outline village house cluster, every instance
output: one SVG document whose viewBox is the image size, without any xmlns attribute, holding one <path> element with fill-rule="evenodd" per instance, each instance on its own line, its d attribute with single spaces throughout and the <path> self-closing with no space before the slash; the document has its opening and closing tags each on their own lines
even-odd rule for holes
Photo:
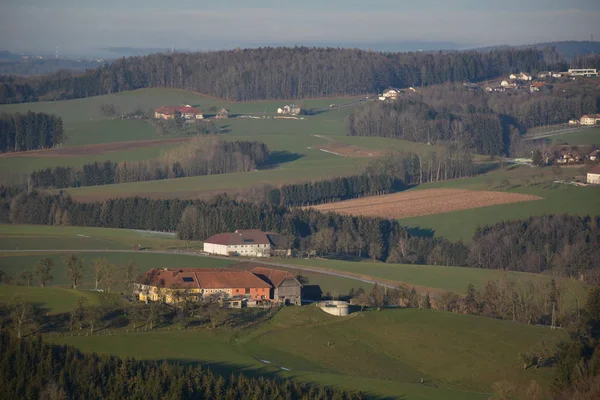
<svg viewBox="0 0 600 400">
<path fill-rule="evenodd" d="M 486 92 L 503 92 L 507 90 L 527 90 L 532 93 L 538 92 L 547 86 L 549 86 L 548 80 L 552 78 L 556 79 L 565 78 L 576 79 L 576 77 L 595 77 L 599 75 L 596 69 L 570 69 L 565 72 L 560 72 L 544 71 L 537 74 L 536 76 L 523 72 L 516 74 L 510 74 L 508 78 L 503 80 L 497 85 L 489 85 L 484 88 Z M 474 84 L 470 84 L 469 88 L 474 90 L 479 88 L 479 86 Z"/>
<path fill-rule="evenodd" d="M 195 301 L 209 300 L 219 302 L 224 308 L 235 308 L 271 305 L 276 304 L 301 305 L 303 284 L 290 272 L 267 268 L 261 265 L 252 265 L 240 264 L 240 266 L 252 268 L 248 270 L 237 269 L 167 268 L 148 270 L 134 286 L 134 294 L 141 301 L 164 302 L 168 304 L 176 304 L 182 301 L 184 295 Z"/>
<path fill-rule="evenodd" d="M 197 108 L 187 105 L 182 106 L 163 106 L 159 107 L 154 110 L 154 119 L 171 120 L 177 118 L 181 118 L 189 122 L 203 120 L 205 117 L 203 112 Z M 214 117 L 216 119 L 225 119 L 229 117 L 229 111 L 223 107 Z"/>
</svg>

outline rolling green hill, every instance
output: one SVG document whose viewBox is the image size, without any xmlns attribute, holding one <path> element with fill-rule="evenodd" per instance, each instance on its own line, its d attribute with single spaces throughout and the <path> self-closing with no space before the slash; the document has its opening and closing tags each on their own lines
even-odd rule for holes
<svg viewBox="0 0 600 400">
<path fill-rule="evenodd" d="M 483 318 L 424 310 L 409 309 L 359 313 L 346 317 L 329 316 L 313 306 L 284 308 L 270 321 L 249 330 L 237 331 L 202 329 L 192 332 L 160 331 L 84 337 L 49 337 L 56 343 L 73 345 L 83 350 L 144 359 L 197 363 L 226 374 L 235 371 L 255 375 L 267 375 L 353 389 L 360 389 L 372 395 L 408 399 L 488 399 L 493 382 L 511 381 L 520 389 L 525 388 L 532 379 L 546 386 L 553 371 L 545 369 L 523 371 L 517 354 L 534 348 L 542 339 L 550 346 L 563 337 L 563 333 L 545 328 Z"/>
</svg>

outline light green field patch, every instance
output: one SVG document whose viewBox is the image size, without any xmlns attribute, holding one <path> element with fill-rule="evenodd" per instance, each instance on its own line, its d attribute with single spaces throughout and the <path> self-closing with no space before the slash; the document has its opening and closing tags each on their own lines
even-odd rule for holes
<svg viewBox="0 0 600 400">
<path fill-rule="evenodd" d="M 16 286 L 0 285 L 0 302 L 9 303 L 18 298 L 24 301 L 30 302 L 42 308 L 46 312 L 53 314 L 68 312 L 74 309 L 76 306 L 78 298 L 83 298 L 86 305 L 96 305 L 98 304 L 114 306 L 123 304 L 118 295 L 114 294 L 52 287 L 38 287 Z"/>
<path fill-rule="evenodd" d="M 593 127 L 595 128 L 587 128 L 567 133 L 563 135 L 551 137 L 551 142 L 558 145 L 562 144 L 577 145 L 585 145 L 600 144 L 600 128 Z"/>
<path fill-rule="evenodd" d="M 73 345 L 83 350 L 143 359 L 198 363 L 222 373 L 241 372 L 251 375 L 263 375 L 350 389 L 358 389 L 373 395 L 407 399 L 487 399 L 494 381 L 509 380 L 522 389 L 533 379 L 546 386 L 553 371 L 549 369 L 523 371 L 518 356 L 520 352 L 528 351 L 542 340 L 551 345 L 564 337 L 562 332 L 503 321 L 434 311 L 409 309 L 359 313 L 346 317 L 329 316 L 313 306 L 285 308 L 267 323 L 240 332 L 206 329 L 191 332 L 163 331 L 119 334 L 110 336 L 96 335 L 89 337 L 49 337 L 53 342 Z M 419 384 L 423 377 L 425 384 Z"/>
</svg>

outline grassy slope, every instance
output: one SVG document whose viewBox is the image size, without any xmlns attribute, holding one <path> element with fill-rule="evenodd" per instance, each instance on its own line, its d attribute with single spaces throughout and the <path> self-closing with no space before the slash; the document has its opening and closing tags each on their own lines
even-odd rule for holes
<svg viewBox="0 0 600 400">
<path fill-rule="evenodd" d="M 34 225 L 0 224 L 0 250 L 74 249 L 102 250 L 106 249 L 117 250 L 129 250 L 139 245 L 143 248 L 157 250 L 187 246 L 187 242 L 176 239 L 173 235 L 157 232 L 150 232 L 124 229 L 82 227 L 69 227 Z"/>
<path fill-rule="evenodd" d="M 503 321 L 424 310 L 396 310 L 362 313 L 343 318 L 329 316 L 312 306 L 286 308 L 268 323 L 246 331 L 234 332 L 205 329 L 195 332 L 157 332 L 104 336 L 51 338 L 55 342 L 74 345 L 85 351 L 94 351 L 144 359 L 164 359 L 209 364 L 210 368 L 227 373 L 232 370 L 251 374 L 293 378 L 297 380 L 364 390 L 372 394 L 411 399 L 486 399 L 493 382 L 508 379 L 523 388 L 532 378 L 543 383 L 548 381 L 551 370 L 531 370 L 523 372 L 517 354 L 527 350 L 543 339 L 550 344 L 561 338 L 561 333 L 544 328 L 515 324 Z M 259 358 L 271 361 L 270 365 L 259 362 Z M 418 385 L 421 378 L 426 379 L 427 385 Z M 283 372 L 280 365 L 292 370 Z"/>
<path fill-rule="evenodd" d="M 554 144 L 583 145 L 600 144 L 600 127 L 596 128 L 588 128 L 568 133 L 563 135 L 555 136 L 551 138 L 551 142 Z"/>
<path fill-rule="evenodd" d="M 78 297 L 84 298 L 86 304 L 90 305 L 101 304 L 108 304 L 112 305 L 121 304 L 119 296 L 114 294 L 94 292 L 82 290 L 75 290 L 63 288 L 51 287 L 42 288 L 38 287 L 12 286 L 2 285 L 0 288 L 0 302 L 10 302 L 17 297 L 36 304 L 49 313 L 54 314 L 68 312 L 76 306 Z"/>
</svg>

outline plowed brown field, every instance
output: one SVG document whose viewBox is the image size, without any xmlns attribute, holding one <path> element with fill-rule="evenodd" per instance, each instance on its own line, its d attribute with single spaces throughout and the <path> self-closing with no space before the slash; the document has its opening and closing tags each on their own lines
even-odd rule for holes
<svg viewBox="0 0 600 400">
<path fill-rule="evenodd" d="M 542 197 L 524 194 L 487 191 L 473 191 L 461 189 L 430 189 L 367 197 L 320 205 L 311 207 L 321 211 L 332 211 L 343 214 L 370 216 L 377 216 L 387 218 L 404 218 L 443 213 L 502 204 L 515 203 L 526 201 L 538 200 Z"/>
</svg>

